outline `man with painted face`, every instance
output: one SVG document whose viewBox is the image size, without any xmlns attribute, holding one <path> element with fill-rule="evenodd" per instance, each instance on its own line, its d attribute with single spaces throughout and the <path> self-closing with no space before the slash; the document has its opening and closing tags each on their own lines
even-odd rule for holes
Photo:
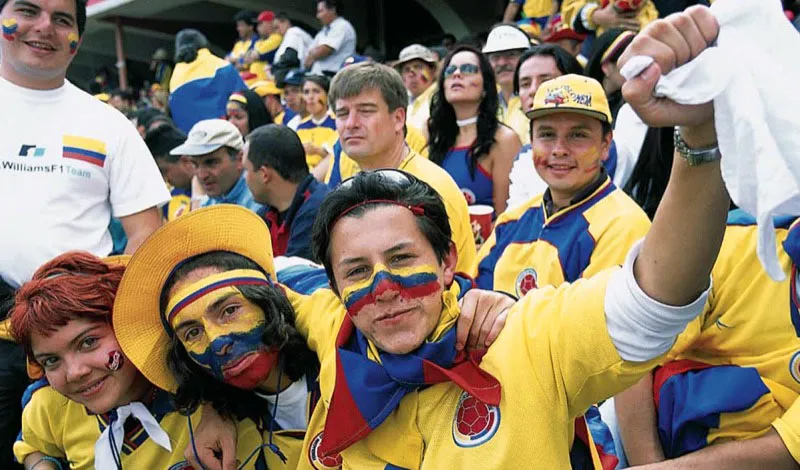
<svg viewBox="0 0 800 470">
<path fill-rule="evenodd" d="M 689 60 L 678 51 L 692 50 L 694 57 L 716 38 L 719 26 L 706 8 L 692 8 L 643 33 L 621 60 L 637 55 L 650 55 L 657 61 L 640 76 L 626 83 L 626 98 L 650 125 L 678 125 L 678 149 L 667 194 L 644 241 L 634 246 L 622 267 L 613 267 L 590 278 L 531 292 L 510 310 L 508 326 L 482 357 L 459 355 L 452 346 L 451 324 L 459 317 L 453 305 L 464 286 L 454 274 L 457 255 L 449 237 L 445 208 L 435 190 L 406 173 L 388 170 L 360 174 L 331 192 L 320 210 L 314 232 L 314 247 L 324 264 L 341 307 L 323 290 L 295 303 L 296 323 L 321 358 L 321 403 L 328 410 L 324 433 L 312 442 L 312 458 L 340 453 L 346 468 L 439 468 L 443 463 L 458 468 L 524 468 L 534 461 L 543 468 L 566 468 L 573 430 L 571 421 L 591 405 L 627 388 L 654 366 L 689 321 L 700 313 L 708 295 L 709 275 L 720 246 L 729 200 L 720 174 L 712 105 L 684 106 L 652 96 L 657 78 Z M 565 118 L 556 115 L 541 119 L 560 129 Z M 530 436 L 525 445 L 518 445 L 520 435 Z M 585 124 L 599 132 L 600 122 Z M 326 311 L 322 318 L 310 312 Z"/>
<path fill-rule="evenodd" d="M 611 141 L 610 112 L 601 85 L 592 79 L 575 75 L 567 75 L 544 82 L 536 93 L 532 111 L 532 152 L 536 170 L 548 187 L 544 192 L 499 216 L 490 236 L 478 253 L 477 261 L 471 272 L 480 288 L 508 292 L 521 298 L 532 290 L 587 278 L 608 268 L 622 264 L 631 247 L 646 234 L 650 226 L 649 218 L 628 195 L 614 186 L 602 164 L 608 153 Z M 613 441 L 599 418 L 599 413 L 594 407 L 586 415 L 586 419 L 595 426 L 602 426 L 606 433 L 593 433 L 596 442 L 608 444 L 600 449 L 613 449 Z M 572 449 L 575 460 L 582 453 L 577 449 Z M 586 426 L 580 420 L 575 427 Z M 581 468 L 573 461 L 573 468 Z"/>
<path fill-rule="evenodd" d="M 86 23 L 86 2 L 82 0 L 0 0 L 0 96 L 7 112 L 0 126 L 0 201 L 0 215 L 9 228 L 0 237 L 0 292 L 11 292 L 29 279 L 42 263 L 68 250 L 84 249 L 98 256 L 107 256 L 114 247 L 108 228 L 112 216 L 120 221 L 128 240 L 126 251 L 132 253 L 161 223 L 158 206 L 169 200 L 169 194 L 153 160 L 136 129 L 124 115 L 66 81 L 67 70 L 78 52 Z M 11 445 L 19 429 L 19 403 L 25 384 L 22 352 L 0 324 L 0 468 L 12 467 Z M 0 321 L 6 317 L 6 310 L 0 308 Z"/>
<path fill-rule="evenodd" d="M 116 295 L 114 325 L 123 351 L 148 379 L 164 389 L 175 393 L 180 408 L 192 409 L 207 401 L 224 416 L 240 421 L 248 419 L 257 423 L 266 449 L 258 458 L 273 468 L 296 468 L 306 427 L 321 428 L 324 421 L 324 410 L 314 414 L 314 406 L 319 396 L 316 386 L 317 361 L 294 322 L 295 314 L 282 286 L 277 284 L 268 229 L 260 217 L 239 207 L 224 205 L 195 211 L 169 224 L 154 234 L 130 265 Z M 503 324 L 503 312 L 512 302 L 508 297 L 475 292 L 465 303 L 466 316 L 462 323 L 460 342 L 473 344 L 491 342 Z M 313 288 L 328 287 L 324 277 Z M 196 460 L 214 459 L 205 453 Z M 480 313 L 472 323 L 472 313 Z"/>
<path fill-rule="evenodd" d="M 579 62 L 564 50 L 554 45 L 547 44 L 535 46 L 524 53 L 520 59 L 515 73 L 514 88 L 520 98 L 522 109 L 526 115 L 532 111 L 534 97 L 538 89 L 545 81 L 569 74 L 582 74 L 583 69 Z M 523 146 L 512 167 L 509 177 L 510 181 L 508 207 L 514 207 L 527 201 L 532 197 L 542 193 L 547 188 L 547 184 L 537 174 L 534 167 L 531 144 Z"/>
</svg>

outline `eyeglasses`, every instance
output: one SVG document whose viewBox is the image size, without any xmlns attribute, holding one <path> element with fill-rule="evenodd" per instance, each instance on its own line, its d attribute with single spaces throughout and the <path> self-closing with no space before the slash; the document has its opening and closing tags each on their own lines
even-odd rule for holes
<svg viewBox="0 0 800 470">
<path fill-rule="evenodd" d="M 462 64 L 459 66 L 452 64 L 447 67 L 444 71 L 444 77 L 446 78 L 450 77 L 456 73 L 456 71 L 460 71 L 462 75 L 473 75 L 479 73 L 480 70 L 478 66 L 474 64 Z"/>
</svg>

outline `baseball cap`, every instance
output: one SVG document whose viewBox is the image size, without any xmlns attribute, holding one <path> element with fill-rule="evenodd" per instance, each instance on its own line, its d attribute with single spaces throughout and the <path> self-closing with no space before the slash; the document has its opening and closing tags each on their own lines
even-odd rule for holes
<svg viewBox="0 0 800 470">
<path fill-rule="evenodd" d="M 570 39 L 578 41 L 582 41 L 586 39 L 587 35 L 579 33 L 571 28 L 569 24 L 565 23 L 559 15 L 552 21 L 551 33 L 547 36 L 543 38 L 543 42 L 554 42 L 563 39 Z"/>
<path fill-rule="evenodd" d="M 237 128 L 230 122 L 220 119 L 211 119 L 198 122 L 191 129 L 188 135 L 185 143 L 171 150 L 169 155 L 176 155 L 199 156 L 211 153 L 224 146 L 240 150 L 244 147 L 243 137 Z"/>
<path fill-rule="evenodd" d="M 268 11 L 263 11 L 258 15 L 257 20 L 259 23 L 264 22 L 271 22 L 273 21 L 275 17 L 274 12 L 267 10 Z"/>
<path fill-rule="evenodd" d="M 304 80 L 305 76 L 305 72 L 301 69 L 291 69 L 286 75 L 283 81 L 284 85 L 301 86 Z"/>
<path fill-rule="evenodd" d="M 262 81 L 257 81 L 251 84 L 249 88 L 261 97 L 272 95 L 281 95 L 281 90 L 277 87 L 275 82 L 271 80 L 260 80 Z"/>
<path fill-rule="evenodd" d="M 413 44 L 401 50 L 398 60 L 395 62 L 394 67 L 400 67 L 404 64 L 413 60 L 421 60 L 435 66 L 438 62 L 437 54 L 428 48 L 419 44 Z"/>
<path fill-rule="evenodd" d="M 527 114 L 530 119 L 560 112 L 573 112 L 587 115 L 609 124 L 613 121 L 607 98 L 601 84 L 592 78 L 573 74 L 569 74 L 544 82 L 539 88 L 534 96 L 533 109 Z"/>
<path fill-rule="evenodd" d="M 526 33 L 514 25 L 502 24 L 493 28 L 489 34 L 485 45 L 482 51 L 485 54 L 497 52 L 522 49 L 520 50 L 528 49 L 531 45 L 529 37 Z"/>
<path fill-rule="evenodd" d="M 371 61 L 369 57 L 362 55 L 357 54 L 353 54 L 345 59 L 343 63 L 343 67 L 347 66 Z"/>
</svg>

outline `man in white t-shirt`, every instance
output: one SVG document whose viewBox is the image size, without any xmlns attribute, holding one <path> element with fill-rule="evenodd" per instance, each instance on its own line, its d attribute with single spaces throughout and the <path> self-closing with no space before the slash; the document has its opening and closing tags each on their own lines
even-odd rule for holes
<svg viewBox="0 0 800 470">
<path fill-rule="evenodd" d="M 299 61 L 292 68 L 296 68 L 304 61 L 313 41 L 312 36 L 300 27 L 293 25 L 291 20 L 286 13 L 280 12 L 275 17 L 274 24 L 276 31 L 283 36 L 283 40 L 275 56 L 275 64 L 281 63 L 284 59 L 293 59 Z"/>
<path fill-rule="evenodd" d="M 340 8 L 338 0 L 317 0 L 317 17 L 324 26 L 315 37 L 310 50 L 304 61 L 304 67 L 311 70 L 311 74 L 324 74 L 332 77 L 340 69 L 346 58 L 354 54 L 356 45 L 356 33 L 351 23 L 338 14 Z"/>
<path fill-rule="evenodd" d="M 27 280 L 42 263 L 68 250 L 85 250 L 106 257 L 112 250 L 112 239 L 108 229 L 112 216 L 120 220 L 128 238 L 127 252 L 132 252 L 162 223 L 158 207 L 169 200 L 169 194 L 152 157 L 133 124 L 118 111 L 77 88 L 65 79 L 67 69 L 78 49 L 86 21 L 86 0 L 0 0 L 0 22 L 3 30 L 0 39 L 0 97 L 5 113 L 0 130 L 0 216 L 6 230 L 0 231 L 0 281 L 9 299 L 14 289 Z M 10 458 L 10 446 L 19 429 L 19 399 L 26 382 L 23 354 L 18 346 L 2 339 L 0 343 L 0 468 L 13 468 Z M 0 324 L 0 338 L 9 338 L 4 324 Z M 6 311 L 1 309 L 0 318 L 4 318 Z"/>
</svg>

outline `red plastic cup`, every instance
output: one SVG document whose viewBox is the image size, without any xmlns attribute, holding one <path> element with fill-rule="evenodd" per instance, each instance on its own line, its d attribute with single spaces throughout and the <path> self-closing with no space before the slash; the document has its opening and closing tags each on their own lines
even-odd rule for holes
<svg viewBox="0 0 800 470">
<path fill-rule="evenodd" d="M 469 214 L 473 232 L 475 236 L 475 241 L 477 246 L 482 245 L 489 237 L 491 233 L 494 210 L 492 206 L 484 205 L 473 205 L 469 207 Z"/>
</svg>

